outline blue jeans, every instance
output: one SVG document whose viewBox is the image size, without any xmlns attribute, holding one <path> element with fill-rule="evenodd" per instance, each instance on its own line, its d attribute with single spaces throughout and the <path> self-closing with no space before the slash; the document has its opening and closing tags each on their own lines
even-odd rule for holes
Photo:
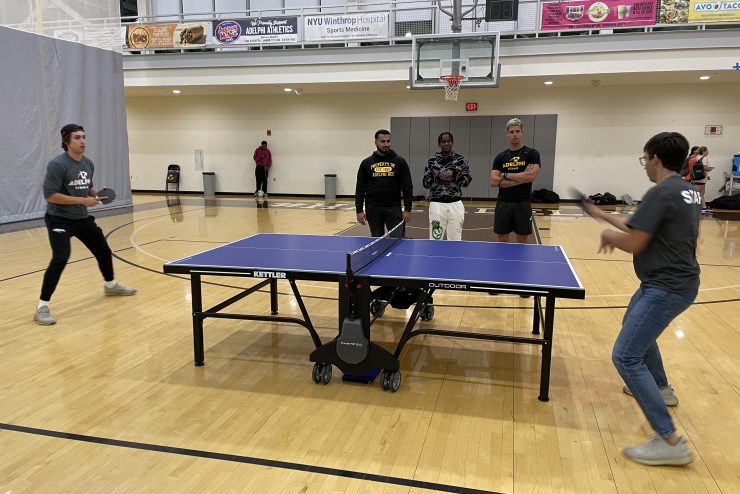
<svg viewBox="0 0 740 494">
<path fill-rule="evenodd" d="M 651 426 L 661 437 L 666 438 L 672 435 L 676 429 L 658 388 L 666 387 L 668 383 L 657 343 L 657 339 L 672 321 L 676 317 L 689 307 L 697 296 L 697 292 L 673 293 L 656 288 L 640 286 L 633 296 L 625 313 L 621 330 L 613 347 L 612 360 L 618 372 L 632 393 Z"/>
</svg>

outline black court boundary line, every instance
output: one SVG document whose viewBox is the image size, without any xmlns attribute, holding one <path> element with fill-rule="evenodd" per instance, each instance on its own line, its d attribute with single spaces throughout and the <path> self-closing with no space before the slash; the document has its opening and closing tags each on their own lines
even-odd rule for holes
<svg viewBox="0 0 740 494">
<path fill-rule="evenodd" d="M 36 435 L 123 448 L 156 452 L 246 464 L 346 478 L 443 492 L 465 494 L 504 494 L 495 491 L 491 491 L 390 476 L 385 476 L 376 474 L 290 462 L 201 450 L 129 441 L 21 426 L 10 424 L 0 423 L 0 430 Z"/>
</svg>

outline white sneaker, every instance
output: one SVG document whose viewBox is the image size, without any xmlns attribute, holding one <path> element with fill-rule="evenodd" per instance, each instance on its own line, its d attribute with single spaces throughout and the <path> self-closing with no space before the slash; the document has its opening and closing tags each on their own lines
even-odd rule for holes
<svg viewBox="0 0 740 494">
<path fill-rule="evenodd" d="M 136 289 L 128 288 L 124 286 L 117 282 L 113 287 L 109 288 L 104 285 L 104 294 L 107 296 L 128 296 L 136 294 Z"/>
<path fill-rule="evenodd" d="M 685 465 L 693 461 L 693 456 L 685 440 L 682 436 L 676 445 L 672 445 L 655 433 L 655 435 L 650 436 L 647 443 L 625 448 L 623 451 L 624 456 L 638 463 L 649 465 Z"/>
<path fill-rule="evenodd" d="M 670 384 L 663 388 L 659 388 L 660 393 L 663 399 L 665 405 L 670 407 L 677 406 L 679 401 L 671 385 Z M 629 389 L 626 385 L 623 388 L 623 392 L 628 395 L 634 397 L 633 393 Z"/>
<path fill-rule="evenodd" d="M 57 322 L 51 314 L 48 306 L 43 306 L 37 308 L 33 318 L 36 323 L 42 325 L 53 325 Z"/>
<path fill-rule="evenodd" d="M 257 196 L 260 197 L 264 196 L 264 192 L 260 190 L 260 191 L 257 192 Z"/>
</svg>

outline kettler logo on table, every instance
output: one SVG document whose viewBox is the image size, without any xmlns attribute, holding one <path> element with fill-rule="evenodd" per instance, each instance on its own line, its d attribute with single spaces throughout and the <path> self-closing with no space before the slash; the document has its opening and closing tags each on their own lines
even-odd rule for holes
<svg viewBox="0 0 740 494">
<path fill-rule="evenodd" d="M 467 290 L 468 286 L 464 284 L 444 283 L 440 283 L 430 282 L 429 285 L 430 288 L 448 289 L 457 290 Z"/>
<path fill-rule="evenodd" d="M 254 271 L 253 273 L 253 277 L 260 278 L 277 278 L 284 279 L 287 277 L 285 272 L 280 272 L 258 271 Z"/>
</svg>

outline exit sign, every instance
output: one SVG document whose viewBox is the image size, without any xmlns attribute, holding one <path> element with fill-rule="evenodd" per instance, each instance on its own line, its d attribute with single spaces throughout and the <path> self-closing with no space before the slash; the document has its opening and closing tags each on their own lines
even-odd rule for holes
<svg viewBox="0 0 740 494">
<path fill-rule="evenodd" d="M 478 109 L 478 103 L 476 102 L 467 102 L 465 106 L 466 111 L 477 111 Z"/>
</svg>

